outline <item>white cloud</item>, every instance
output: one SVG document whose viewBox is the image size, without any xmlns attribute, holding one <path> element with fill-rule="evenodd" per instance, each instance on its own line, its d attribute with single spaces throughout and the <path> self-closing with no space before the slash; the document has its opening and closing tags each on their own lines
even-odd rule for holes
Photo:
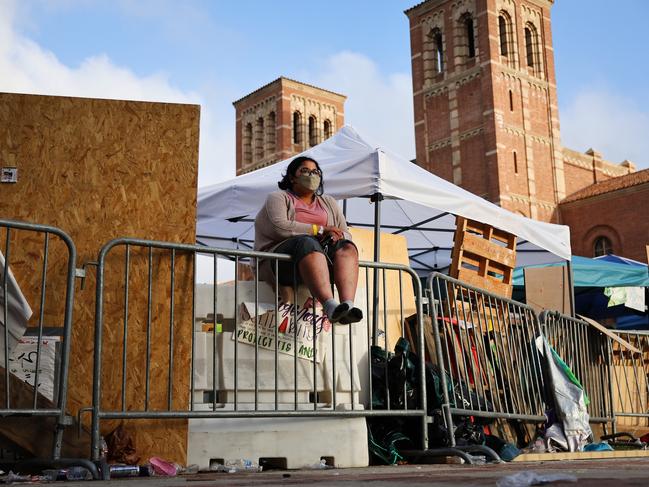
<svg viewBox="0 0 649 487">
<path fill-rule="evenodd" d="M 225 142 L 234 135 L 234 129 L 217 126 L 214 115 L 214 102 L 208 103 L 202 94 L 177 88 L 170 83 L 167 74 L 155 73 L 145 76 L 139 76 L 126 67 L 116 65 L 106 54 L 98 54 L 87 58 L 77 67 L 68 66 L 61 62 L 55 54 L 17 32 L 13 24 L 16 14 L 15 3 L 9 0 L 0 0 L 0 74 L 0 91 L 50 95 L 86 97 L 197 104 L 201 105 L 199 185 L 211 184 L 234 175 L 234 144 Z"/>
<path fill-rule="evenodd" d="M 385 76 L 379 70 L 375 62 L 362 54 L 351 52 L 342 52 L 328 58 L 320 73 L 313 75 L 304 75 L 316 85 L 348 96 L 345 106 L 345 122 L 357 128 L 360 133 L 394 152 L 410 159 L 415 157 L 413 118 L 412 84 L 410 75 L 406 73 L 395 73 Z"/>
<path fill-rule="evenodd" d="M 617 163 L 627 159 L 635 163 L 639 169 L 649 167 L 649 114 L 638 109 L 633 100 L 604 88 L 586 88 L 560 110 L 561 136 L 563 145 L 576 150 L 583 151 L 592 148 L 602 153 L 605 159 Z"/>
</svg>

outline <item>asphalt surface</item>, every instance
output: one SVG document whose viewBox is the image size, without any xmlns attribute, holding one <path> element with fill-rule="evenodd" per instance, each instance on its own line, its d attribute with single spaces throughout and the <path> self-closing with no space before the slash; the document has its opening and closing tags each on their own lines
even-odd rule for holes
<svg viewBox="0 0 649 487">
<path fill-rule="evenodd" d="M 649 486 L 649 459 L 638 459 L 556 461 L 525 463 L 491 464 L 477 466 L 436 464 L 432 465 L 408 465 L 342 469 L 275 471 L 251 473 L 232 473 L 212 472 L 171 478 L 161 477 L 116 479 L 98 484 L 103 486 L 144 487 L 161 486 L 165 487 L 270 486 L 310 486 L 314 487 L 337 486 L 358 486 L 370 483 L 374 486 L 402 486 L 419 485 L 447 487 L 452 486 L 484 486 L 515 487 L 535 484 L 524 482 L 534 476 L 560 475 L 571 476 L 571 480 L 558 481 L 548 484 L 554 486 L 586 485 L 595 487 L 602 486 Z M 89 482 L 56 482 L 70 487 L 98 485 L 97 481 Z M 518 474 L 528 476 L 508 484 L 503 484 L 507 477 Z"/>
</svg>

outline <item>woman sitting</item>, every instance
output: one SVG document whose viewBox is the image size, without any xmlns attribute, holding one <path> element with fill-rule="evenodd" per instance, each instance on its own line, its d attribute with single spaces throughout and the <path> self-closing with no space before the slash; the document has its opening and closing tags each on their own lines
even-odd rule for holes
<svg viewBox="0 0 649 487">
<path fill-rule="evenodd" d="M 343 215 L 335 199 L 324 194 L 322 172 L 317 162 L 311 158 L 300 156 L 291 161 L 284 176 L 278 184 L 280 190 L 270 194 L 255 220 L 255 250 L 291 254 L 294 262 L 278 262 L 278 282 L 284 286 L 292 286 L 295 280 L 306 285 L 317 300 L 321 303 L 330 322 L 346 324 L 358 322 L 364 317 L 362 311 L 353 304 L 358 280 L 358 251 L 352 241 Z M 333 281 L 338 291 L 340 304 L 333 297 L 330 273 L 333 273 Z M 298 275 L 294 277 L 294 263 L 298 266 Z"/>
</svg>

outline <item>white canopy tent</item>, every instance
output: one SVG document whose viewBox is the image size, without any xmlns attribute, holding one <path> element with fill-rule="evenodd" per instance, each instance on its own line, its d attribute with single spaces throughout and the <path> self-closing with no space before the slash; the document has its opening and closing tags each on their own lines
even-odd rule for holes
<svg viewBox="0 0 649 487">
<path fill-rule="evenodd" d="M 569 227 L 535 221 L 501 208 L 419 167 L 406 159 L 367 142 L 351 126 L 345 126 L 337 134 L 320 144 L 302 153 L 317 160 L 323 171 L 325 192 L 338 200 L 343 200 L 343 209 L 350 226 L 369 227 L 406 235 L 412 267 L 422 276 L 434 270 L 443 270 L 449 266 L 456 215 L 482 222 L 519 236 L 517 266 L 553 262 L 563 259 L 569 260 L 571 255 Z M 218 184 L 200 189 L 198 196 L 197 241 L 207 245 L 229 248 L 252 247 L 254 240 L 254 219 L 269 193 L 278 189 L 277 184 L 292 158 Z M 379 200 L 379 205 L 369 203 Z"/>
</svg>

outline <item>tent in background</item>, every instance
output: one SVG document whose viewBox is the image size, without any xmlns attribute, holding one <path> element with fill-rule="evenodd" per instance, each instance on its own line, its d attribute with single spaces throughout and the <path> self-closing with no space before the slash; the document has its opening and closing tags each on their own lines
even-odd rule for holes
<svg viewBox="0 0 649 487">
<path fill-rule="evenodd" d="M 479 221 L 517 235 L 520 239 L 517 248 L 519 265 L 555 261 L 571 258 L 569 229 L 565 226 L 535 221 L 501 208 L 423 169 L 404 158 L 369 143 L 360 137 L 354 129 L 346 125 L 330 139 L 302 153 L 317 160 L 323 169 L 325 192 L 343 203 L 343 209 L 350 226 L 373 228 L 404 235 L 407 240 L 412 267 L 422 276 L 436 270 L 445 270 L 450 264 L 456 215 Z M 277 184 L 292 158 L 198 191 L 197 241 L 206 245 L 229 248 L 251 248 L 254 241 L 254 218 L 270 192 L 277 190 Z M 378 199 L 380 204 L 372 203 Z"/>
<path fill-rule="evenodd" d="M 616 256 L 616 260 L 593 259 L 579 256 L 573 256 L 571 261 L 573 273 L 573 283 L 575 288 L 580 287 L 640 287 L 649 286 L 649 276 L 646 265 L 634 266 L 619 263 L 621 258 Z M 524 286 L 524 274 L 523 267 L 517 267 L 514 271 L 513 286 Z M 563 263 L 551 263 L 524 267 L 545 267 L 563 265 Z"/>
<path fill-rule="evenodd" d="M 575 308 L 577 313 L 595 319 L 615 319 L 617 328 L 624 329 L 649 329 L 649 318 L 647 312 L 643 312 L 629 308 L 623 304 L 609 306 L 610 298 L 606 289 L 625 288 L 644 288 L 645 306 L 649 279 L 648 266 L 639 262 L 615 255 L 608 255 L 593 259 L 579 256 L 573 256 L 571 261 L 575 294 Z M 517 267 L 514 272 L 514 279 L 515 293 L 518 299 L 523 299 L 524 273 L 522 267 Z M 545 267 L 563 265 L 563 263 L 556 263 L 530 267 Z"/>
</svg>

